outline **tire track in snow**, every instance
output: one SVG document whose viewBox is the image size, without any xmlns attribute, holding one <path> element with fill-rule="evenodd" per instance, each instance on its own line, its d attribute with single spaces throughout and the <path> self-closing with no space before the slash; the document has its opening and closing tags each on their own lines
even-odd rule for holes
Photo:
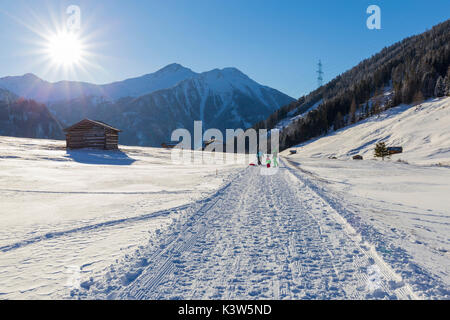
<svg viewBox="0 0 450 320">
<path fill-rule="evenodd" d="M 193 204 L 185 204 L 180 206 L 132 217 L 106 221 L 70 229 L 51 232 L 26 239 L 0 247 L 0 252 L 6 252 L 39 242 L 64 236 L 76 233 L 92 231 L 103 228 L 111 227 L 126 223 L 134 223 L 169 215 L 177 212 L 184 211 L 191 208 L 196 205 L 200 205 L 203 203 L 208 201 L 216 196 L 216 192 L 211 196 L 197 201 Z M 35 191 L 37 192 L 52 193 L 54 191 Z M 36 192 L 34 191 L 21 191 L 15 190 L 19 192 Z M 224 188 L 231 183 L 227 183 Z M 133 192 L 132 194 L 141 194 Z M 93 193 L 96 194 L 104 194 L 102 193 Z M 89 191 L 88 194 L 92 194 Z M 161 193 L 160 191 L 155 193 Z"/>
<path fill-rule="evenodd" d="M 142 195 L 165 194 L 172 194 L 191 193 L 196 192 L 191 190 L 183 190 L 169 191 L 165 190 L 155 191 L 124 191 L 120 192 L 108 191 L 61 191 L 39 190 L 32 190 L 10 189 L 0 189 L 0 192 L 5 192 L 26 193 L 49 194 L 70 194 L 103 195 Z"/>
<path fill-rule="evenodd" d="M 142 215 L 134 217 L 120 219 L 107 221 L 80 227 L 71 229 L 53 232 L 46 233 L 46 234 L 37 236 L 7 245 L 0 247 L 0 251 L 7 252 L 13 250 L 42 241 L 53 239 L 75 233 L 91 231 L 94 230 L 114 226 L 125 223 L 130 223 L 142 221 L 162 216 L 171 214 L 171 213 L 186 209 L 188 206 L 184 204 L 183 206 Z"/>
<path fill-rule="evenodd" d="M 403 299 L 416 298 L 414 293 L 370 247 L 366 247 L 356 233 L 329 204 L 288 168 L 283 165 L 275 175 L 260 175 L 259 168 L 248 168 L 229 184 L 200 206 L 194 205 L 186 210 L 185 217 L 170 227 L 160 238 L 158 244 L 139 256 L 145 256 L 149 264 L 137 270 L 131 270 L 137 277 L 112 289 L 101 290 L 108 286 L 101 283 L 86 296 L 95 298 L 110 297 L 128 299 L 328 299 L 396 298 Z M 124 265 L 121 273 L 128 269 Z"/>
<path fill-rule="evenodd" d="M 418 299 L 417 295 L 410 286 L 403 281 L 402 277 L 395 272 L 383 259 L 377 252 L 373 246 L 362 239 L 362 237 L 341 215 L 315 188 L 311 188 L 311 182 L 308 180 L 304 180 L 297 170 L 290 163 L 287 167 L 291 174 L 304 183 L 309 192 L 314 193 L 319 201 L 326 205 L 334 219 L 334 221 L 341 225 L 345 234 L 357 244 L 357 249 L 365 254 L 354 261 L 355 267 L 366 271 L 357 275 L 361 282 L 365 282 L 371 286 L 375 286 L 372 294 L 374 298 L 381 298 L 387 294 L 394 293 L 399 299 Z M 377 283 L 373 283 L 372 278 L 374 272 L 377 279 Z M 364 291 L 359 286 L 358 290 Z M 302 172 L 305 170 L 299 170 Z"/>
<path fill-rule="evenodd" d="M 0 252 L 6 252 L 17 249 L 43 241 L 69 235 L 76 233 L 93 231 L 99 229 L 116 226 L 122 224 L 142 222 L 143 221 L 169 215 L 173 213 L 186 211 L 202 205 L 217 197 L 218 193 L 225 189 L 231 184 L 232 181 L 227 183 L 211 195 L 203 199 L 198 200 L 194 202 L 171 208 L 127 218 L 105 221 L 76 228 L 50 232 L 2 246 L 0 248 Z M 20 190 L 11 190 L 8 191 L 18 192 L 61 193 L 54 191 L 42 191 Z M 153 194 L 153 192 L 146 192 L 142 193 L 136 192 L 125 193 L 121 192 L 115 194 Z M 103 192 L 86 192 L 86 194 L 103 194 Z M 155 193 L 172 193 L 172 191 L 162 191 L 160 192 L 154 192 Z M 82 192 L 68 192 L 71 193 L 80 193 L 85 194 Z M 179 191 L 173 191 L 173 193 L 179 193 Z M 240 173 L 236 175 L 239 177 Z"/>
</svg>

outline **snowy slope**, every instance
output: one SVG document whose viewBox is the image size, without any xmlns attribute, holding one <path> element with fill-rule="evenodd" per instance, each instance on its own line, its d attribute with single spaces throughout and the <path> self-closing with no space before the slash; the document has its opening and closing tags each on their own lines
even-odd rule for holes
<svg viewBox="0 0 450 320">
<path fill-rule="evenodd" d="M 138 97 L 155 91 L 172 87 L 181 81 L 188 79 L 196 75 L 197 74 L 190 69 L 184 67 L 179 64 L 173 63 L 153 73 L 145 75 L 140 77 L 128 79 L 101 86 L 108 97 L 115 100 L 124 97 Z"/>
<path fill-rule="evenodd" d="M 421 220 L 414 225 L 412 213 L 406 223 L 398 216 L 402 214 L 396 211 L 390 219 L 388 215 L 382 217 L 382 229 L 364 224 L 366 215 L 377 216 L 370 211 L 379 208 L 369 206 L 352 216 L 346 208 L 346 198 L 335 198 L 335 193 L 324 193 L 324 184 L 303 170 L 282 163 L 280 170 L 250 167 L 236 176 L 231 182 L 205 201 L 187 207 L 186 212 L 162 233 L 152 237 L 148 245 L 137 250 L 134 255 L 125 257 L 109 268 L 105 278 L 92 282 L 91 288 L 78 290 L 77 298 L 128 299 L 441 299 L 450 297 L 448 273 L 449 257 L 446 253 L 448 228 L 446 220 L 450 216 L 442 214 L 438 217 L 422 216 L 419 208 L 413 212 Z M 422 221 L 427 228 L 434 227 L 430 233 L 420 229 Z M 422 187 L 426 187 L 426 180 L 422 180 Z M 398 205 L 395 209 L 407 209 Z M 408 255 L 412 247 L 414 255 Z M 401 233 L 409 227 L 408 233 Z M 446 188 L 450 187 L 448 178 Z"/>
<path fill-rule="evenodd" d="M 68 298 L 73 288 L 70 281 L 78 274 L 84 287 L 88 285 L 90 276 L 95 278 L 117 259 L 132 253 L 140 246 L 146 245 L 151 235 L 157 233 L 182 212 L 183 206 L 207 196 L 229 180 L 229 176 L 240 169 L 242 165 L 172 165 L 169 150 L 146 148 L 120 148 L 125 152 L 85 150 L 66 152 L 64 147 L 65 143 L 60 141 L 0 137 L 0 299 L 39 299 Z"/>
<path fill-rule="evenodd" d="M 190 299 L 444 299 L 450 298 L 449 213 L 450 172 L 448 168 L 415 166 L 397 162 L 336 160 L 287 156 L 278 170 L 238 165 L 203 165 L 173 164 L 170 160 L 170 151 L 152 148 L 122 147 L 123 152 L 84 150 L 65 152 L 62 142 L 2 137 L 0 141 L 0 266 L 0 298 L 23 299 L 29 298 Z"/>
<path fill-rule="evenodd" d="M 373 244 L 386 262 L 392 266 L 397 273 L 408 278 L 413 290 L 422 291 L 422 297 L 448 297 L 450 293 L 450 243 L 448 238 L 450 213 L 450 168 L 450 98 L 430 100 L 417 106 L 401 106 L 389 110 L 354 125 L 282 152 L 286 159 L 306 177 L 312 187 L 337 210 L 361 235 L 364 240 Z M 405 153 L 393 155 L 391 159 L 373 161 L 373 149 L 376 141 L 385 141 L 388 146 L 403 146 Z M 360 154 L 364 156 L 364 161 L 351 161 L 351 155 Z M 291 149 L 297 149 L 297 155 L 288 154 Z M 334 156 L 338 159 L 327 159 Z"/>
<path fill-rule="evenodd" d="M 402 160 L 418 164 L 439 164 L 450 165 L 450 97 L 428 101 L 416 106 L 403 105 L 391 109 L 377 116 L 371 117 L 352 126 L 341 129 L 326 136 L 312 140 L 291 149 L 296 149 L 299 157 L 327 158 L 333 156 L 342 159 L 348 159 L 357 154 L 361 155 L 366 159 L 372 159 L 375 145 L 377 141 L 385 141 L 387 146 L 403 146 L 403 154 L 392 155 L 392 160 Z M 288 149 L 283 153 L 288 154 Z"/>
<path fill-rule="evenodd" d="M 450 232 L 450 201 L 448 196 L 450 192 L 450 169 L 443 167 L 418 166 L 402 163 L 384 161 L 367 161 L 337 160 L 296 156 L 287 156 L 287 163 L 296 169 L 306 183 L 310 187 L 337 211 L 340 215 L 360 236 L 363 242 L 370 244 L 383 260 L 388 265 L 402 278 L 402 282 L 408 284 L 420 299 L 450 299 L 450 242 L 448 236 Z"/>
<path fill-rule="evenodd" d="M 299 112 L 299 110 L 295 109 L 288 113 L 287 117 L 278 122 L 275 126 L 274 129 L 282 130 L 287 127 L 294 123 L 295 121 L 300 119 L 304 117 L 310 112 L 316 109 L 322 104 L 323 100 L 324 99 L 321 99 L 315 103 L 310 107 L 308 107 L 306 111 L 302 112 Z M 298 113 L 300 114 L 295 114 Z"/>
</svg>

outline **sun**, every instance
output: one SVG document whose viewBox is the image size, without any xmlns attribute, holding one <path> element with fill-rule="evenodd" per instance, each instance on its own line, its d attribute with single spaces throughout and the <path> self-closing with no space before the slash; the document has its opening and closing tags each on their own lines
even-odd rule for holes
<svg viewBox="0 0 450 320">
<path fill-rule="evenodd" d="M 53 35 L 48 38 L 47 52 L 52 62 L 57 65 L 61 66 L 70 67 L 76 65 L 80 62 L 83 57 L 83 45 L 76 33 L 64 31 L 58 33 Z"/>
</svg>

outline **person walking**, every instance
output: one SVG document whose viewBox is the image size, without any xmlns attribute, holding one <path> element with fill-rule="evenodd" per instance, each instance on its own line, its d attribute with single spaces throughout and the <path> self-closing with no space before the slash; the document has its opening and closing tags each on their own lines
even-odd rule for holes
<svg viewBox="0 0 450 320">
<path fill-rule="evenodd" d="M 273 166 L 274 168 L 279 166 L 277 158 L 278 154 L 278 152 L 276 148 L 273 153 Z"/>
<path fill-rule="evenodd" d="M 270 156 L 268 155 L 267 154 L 266 163 L 267 168 L 270 168 L 271 162 Z"/>
<path fill-rule="evenodd" d="M 263 156 L 261 151 L 258 151 L 257 154 L 258 165 L 262 165 L 262 161 L 260 160 L 262 160 L 262 156 Z"/>
</svg>

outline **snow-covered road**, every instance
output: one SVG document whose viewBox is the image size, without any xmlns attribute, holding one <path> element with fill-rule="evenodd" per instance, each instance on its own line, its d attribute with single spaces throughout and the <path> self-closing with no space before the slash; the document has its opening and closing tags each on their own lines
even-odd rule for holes
<svg viewBox="0 0 450 320">
<path fill-rule="evenodd" d="M 148 247 L 142 247 L 135 255 L 108 272 L 104 280 L 93 284 L 89 291 L 80 291 L 80 298 L 167 299 L 335 299 L 384 298 L 413 299 L 418 297 L 408 284 L 386 264 L 370 244 L 364 242 L 359 234 L 317 193 L 303 181 L 301 172 L 283 163 L 275 175 L 267 175 L 266 169 L 251 167 L 244 170 L 214 195 L 193 205 L 163 233 L 153 238 Z"/>
<path fill-rule="evenodd" d="M 449 210 L 450 171 L 444 166 L 419 166 L 402 162 L 336 160 L 287 155 L 278 172 L 240 164 L 172 164 L 167 149 L 124 147 L 120 153 L 86 150 L 68 154 L 64 149 L 63 142 L 0 137 L 0 299 L 123 298 L 189 299 L 200 298 L 346 299 L 351 298 L 450 299 Z"/>
</svg>

